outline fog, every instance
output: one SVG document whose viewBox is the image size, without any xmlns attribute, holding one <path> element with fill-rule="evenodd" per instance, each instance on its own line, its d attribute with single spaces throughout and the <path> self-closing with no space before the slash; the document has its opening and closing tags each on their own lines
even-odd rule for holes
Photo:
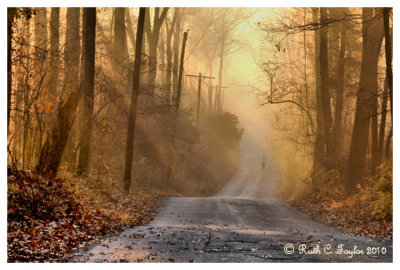
<svg viewBox="0 0 400 270">
<path fill-rule="evenodd" d="M 319 165 L 315 153 L 331 157 L 324 166 L 330 171 L 335 170 L 344 178 L 346 158 L 349 154 L 354 117 L 357 113 L 355 106 L 362 54 L 361 15 L 370 16 L 371 11 L 354 8 L 331 8 L 328 13 L 332 20 L 325 25 L 324 9 L 306 8 L 147 8 L 145 12 L 140 72 L 133 77 L 138 28 L 139 8 L 96 8 L 96 14 L 93 78 L 93 89 L 83 94 L 76 88 L 86 75 L 85 37 L 89 26 L 85 25 L 83 9 L 65 8 L 38 8 L 30 15 L 18 17 L 15 23 L 13 62 L 11 113 L 10 129 L 12 134 L 9 160 L 22 169 L 45 168 L 44 162 L 50 164 L 50 171 L 72 173 L 79 167 L 85 172 L 104 178 L 105 173 L 118 186 L 125 171 L 125 185 L 133 184 L 136 189 L 160 189 L 172 191 L 179 195 L 211 195 L 219 191 L 232 177 L 265 185 L 256 179 L 274 180 L 275 185 L 259 187 L 265 191 L 274 190 L 274 198 L 283 195 L 289 197 L 311 183 L 311 175 Z M 382 53 L 376 56 L 377 111 L 387 108 L 388 96 L 384 86 L 385 61 Z M 376 116 L 371 144 L 377 145 L 378 122 L 380 119 L 381 155 L 386 128 L 386 156 L 390 151 L 390 121 L 386 121 L 386 116 Z M 54 117 L 61 107 L 74 93 L 84 96 L 81 103 L 79 98 L 56 122 Z M 129 177 L 129 159 L 122 154 L 130 152 L 126 139 L 132 143 L 133 176 Z M 60 138 L 60 144 L 54 154 L 45 154 L 47 145 Z M 57 121 L 69 121 L 71 128 L 64 131 L 58 130 Z M 267 156 L 267 171 L 260 170 L 262 155 Z M 181 59 L 184 33 L 187 37 L 183 59 Z M 243 185 L 240 196 L 252 196 Z M 328 65 L 320 65 L 322 49 Z M 250 171 L 258 176 L 241 176 L 242 171 Z M 138 95 L 137 108 L 132 102 L 133 92 Z M 318 135 L 325 144 L 321 149 L 317 147 Z M 327 125 L 319 119 L 321 111 L 327 119 Z M 318 100 L 319 90 L 323 93 L 324 105 Z M 377 23 L 381 23 L 379 10 L 376 10 Z M 55 164 L 51 159 L 41 160 L 51 156 L 57 156 Z M 133 118 L 136 124 L 127 129 L 128 124 Z M 333 133 L 323 139 L 325 132 Z M 178 76 L 182 67 L 181 83 Z M 93 95 L 93 102 L 86 98 Z M 335 151 L 334 143 L 340 145 Z"/>
<path fill-rule="evenodd" d="M 392 238 L 393 180 L 393 74 L 392 65 L 393 8 L 286 7 L 282 8 L 106 7 L 7 7 L 7 216 L 8 262 L 78 261 L 99 262 L 186 262 L 359 261 L 392 261 L 392 243 L 367 237 Z M 325 244 L 360 248 L 360 253 L 320 254 L 301 253 L 299 243 L 316 244 L 314 250 Z M 370 255 L 362 253 L 373 245 L 373 251 Z"/>
</svg>

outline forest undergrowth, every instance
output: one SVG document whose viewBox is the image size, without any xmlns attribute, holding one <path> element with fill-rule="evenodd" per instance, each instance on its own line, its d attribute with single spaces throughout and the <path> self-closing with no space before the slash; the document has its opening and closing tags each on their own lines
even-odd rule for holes
<svg viewBox="0 0 400 270">
<path fill-rule="evenodd" d="M 237 116 L 229 113 L 211 115 L 205 119 L 201 134 L 187 122 L 186 128 L 191 135 L 185 136 L 192 139 L 184 142 L 174 159 L 168 156 L 163 159 L 163 154 L 168 152 L 168 143 L 159 135 L 157 147 L 145 149 L 149 159 L 167 160 L 165 167 L 175 165 L 173 176 L 168 180 L 167 174 L 149 162 L 142 162 L 140 151 L 135 164 L 135 174 L 130 194 L 124 190 L 116 169 L 95 159 L 95 168 L 105 167 L 94 170 L 89 175 L 78 177 L 68 168 L 68 164 L 63 165 L 57 177 L 44 177 L 27 170 L 8 169 L 8 225 L 7 236 L 8 244 L 7 253 L 9 262 L 53 262 L 67 260 L 80 249 L 85 249 L 89 244 L 106 236 L 115 235 L 128 228 L 149 224 L 155 211 L 166 196 L 207 196 L 217 191 L 235 174 L 238 164 L 238 143 L 243 131 L 239 129 Z M 149 171 L 162 171 L 152 176 Z M 138 147 L 142 149 L 146 147 L 139 143 Z M 110 156 L 108 162 L 114 161 Z"/>
<path fill-rule="evenodd" d="M 142 193 L 138 192 L 127 195 L 118 188 L 111 188 L 107 182 L 89 178 L 76 178 L 71 175 L 60 178 L 47 178 L 24 171 L 9 170 L 8 179 L 8 230 L 7 237 L 8 245 L 7 250 L 8 262 L 52 262 L 67 259 L 71 253 L 106 235 L 116 234 L 129 227 L 147 224 L 151 221 L 153 213 L 166 194 L 160 192 Z"/>
<path fill-rule="evenodd" d="M 388 239 L 393 239 L 393 222 L 392 218 L 393 212 L 393 188 L 392 163 L 385 163 L 379 168 L 378 177 L 365 179 L 364 184 L 357 186 L 358 190 L 354 195 L 347 196 L 342 185 L 338 185 L 336 181 L 340 181 L 340 175 L 337 171 L 326 174 L 324 185 L 320 185 L 318 189 L 312 188 L 311 180 L 305 180 L 302 193 L 296 194 L 286 199 L 290 204 L 299 210 L 311 216 L 312 218 L 344 231 L 358 235 L 372 237 L 376 237 Z"/>
</svg>

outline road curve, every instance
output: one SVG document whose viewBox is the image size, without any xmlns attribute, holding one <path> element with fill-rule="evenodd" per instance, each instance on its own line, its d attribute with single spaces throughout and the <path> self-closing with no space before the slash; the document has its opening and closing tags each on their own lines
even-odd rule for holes
<svg viewBox="0 0 400 270">
<path fill-rule="evenodd" d="M 392 262 L 392 241 L 355 236 L 335 229 L 314 220 L 293 208 L 289 204 L 278 200 L 280 176 L 278 167 L 263 141 L 265 141 L 263 132 L 255 125 L 247 125 L 240 146 L 240 167 L 237 173 L 221 191 L 210 197 L 194 197 L 190 198 L 172 197 L 167 199 L 159 209 L 153 221 L 148 225 L 129 229 L 116 236 L 104 239 L 75 254 L 72 261 L 85 262 Z M 261 168 L 260 160 L 263 154 L 267 156 L 267 165 L 265 169 Z"/>
</svg>

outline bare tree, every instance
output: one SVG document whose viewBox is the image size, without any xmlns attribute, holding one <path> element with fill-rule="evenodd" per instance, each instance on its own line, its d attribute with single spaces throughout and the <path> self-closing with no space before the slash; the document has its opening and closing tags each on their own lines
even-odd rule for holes
<svg viewBox="0 0 400 270">
<path fill-rule="evenodd" d="M 79 156 L 77 168 L 77 176 L 87 173 L 90 159 L 90 153 L 92 125 L 94 96 L 94 83 L 95 61 L 95 41 L 96 19 L 96 8 L 83 8 L 83 18 L 85 22 L 85 28 L 83 29 L 84 53 L 84 69 L 83 92 L 83 103 L 82 118 L 80 130 L 79 149 Z"/>
<path fill-rule="evenodd" d="M 137 29 L 136 35 L 135 58 L 134 66 L 132 87 L 131 100 L 128 123 L 128 130 L 126 148 L 125 168 L 124 177 L 124 185 L 125 191 L 129 192 L 131 183 L 131 179 L 133 156 L 133 145 L 135 130 L 137 105 L 140 82 L 141 57 L 143 36 L 145 16 L 146 16 L 146 8 L 140 8 Z"/>
<path fill-rule="evenodd" d="M 321 73 L 320 60 L 319 62 L 321 36 L 319 28 L 314 31 L 315 56 L 314 60 L 316 88 L 316 125 L 316 130 L 314 151 L 313 174 L 313 180 L 315 185 L 317 184 L 316 181 L 318 176 L 316 174 L 320 171 L 324 164 L 325 152 L 324 138 L 323 107 L 322 102 Z M 313 22 L 318 24 L 319 18 L 319 8 L 312 8 Z"/>
<path fill-rule="evenodd" d="M 357 94 L 356 109 L 352 137 L 351 141 L 349 158 L 347 170 L 346 190 L 349 194 L 355 192 L 357 185 L 362 183 L 366 160 L 366 154 L 368 143 L 370 118 L 372 102 L 377 92 L 377 68 L 379 52 L 383 38 L 383 26 L 382 11 L 380 8 L 375 16 L 372 8 L 363 8 L 362 28 L 363 34 L 363 46 L 362 61 L 359 88 Z"/>
<path fill-rule="evenodd" d="M 325 154 L 325 161 L 328 168 L 330 167 L 331 160 L 333 149 L 331 135 L 332 117 L 330 101 L 328 75 L 328 65 L 329 67 L 328 58 L 328 27 L 323 27 L 320 31 L 320 52 L 319 56 L 321 77 L 321 94 L 322 102 L 324 130 Z M 320 8 L 320 23 L 322 23 L 328 19 L 327 8 Z"/>
<path fill-rule="evenodd" d="M 157 72 L 157 49 L 160 33 L 161 27 L 164 21 L 168 11 L 168 8 L 165 8 L 164 7 L 160 15 L 160 8 L 155 7 L 154 11 L 153 22 L 153 27 L 151 27 L 150 18 L 150 12 L 148 8 L 145 21 L 145 32 L 147 37 L 149 50 L 149 67 L 150 69 L 148 79 L 148 86 L 150 93 L 151 98 L 154 98 L 155 90 L 155 83 Z"/>
<path fill-rule="evenodd" d="M 35 170 L 42 175 L 56 175 L 60 163 L 66 147 L 75 116 L 76 111 L 82 94 L 81 90 L 83 85 L 77 79 L 79 76 L 80 37 L 79 33 L 80 25 L 80 8 L 68 8 L 66 17 L 67 21 L 67 25 L 65 41 L 64 56 L 64 89 L 66 90 L 63 94 L 68 94 L 66 101 L 59 105 L 56 114 L 56 118 L 52 127 L 40 152 L 39 159 Z"/>
<path fill-rule="evenodd" d="M 338 56 L 337 79 L 337 86 L 335 100 L 336 98 L 335 107 L 335 111 L 333 127 L 333 141 L 334 145 L 335 153 L 333 158 L 337 157 L 342 151 L 343 141 L 342 119 L 343 111 L 344 86 L 345 78 L 345 54 L 346 50 L 347 40 L 346 32 L 342 30 L 340 34 L 340 47 Z"/>
</svg>

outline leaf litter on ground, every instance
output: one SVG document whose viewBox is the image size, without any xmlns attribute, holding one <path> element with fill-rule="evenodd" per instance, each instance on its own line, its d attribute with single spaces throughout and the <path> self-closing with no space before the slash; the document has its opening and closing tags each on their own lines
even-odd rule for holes
<svg viewBox="0 0 400 270">
<path fill-rule="evenodd" d="M 74 252 L 89 245 L 92 241 L 97 240 L 106 235 L 111 235 L 119 233 L 124 229 L 149 223 L 155 210 L 164 197 L 162 193 L 138 193 L 129 195 L 113 194 L 113 199 L 94 199 L 91 192 L 76 186 L 77 179 L 62 178 L 54 178 L 50 179 L 32 174 L 24 171 L 14 171 L 8 174 L 7 239 L 7 262 L 55 262 L 65 260 Z"/>
</svg>

